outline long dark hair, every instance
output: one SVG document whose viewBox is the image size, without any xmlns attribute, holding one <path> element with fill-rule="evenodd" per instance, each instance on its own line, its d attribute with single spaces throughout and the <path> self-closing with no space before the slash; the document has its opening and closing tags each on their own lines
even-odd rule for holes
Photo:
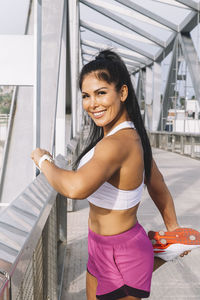
<svg viewBox="0 0 200 300">
<path fill-rule="evenodd" d="M 110 84 L 111 83 L 115 84 L 116 91 L 120 91 L 120 90 L 123 85 L 127 85 L 128 89 L 128 96 L 125 102 L 125 106 L 128 113 L 130 119 L 134 124 L 139 135 L 142 143 L 144 155 L 144 159 L 145 177 L 147 182 L 149 181 L 151 173 L 152 157 L 152 153 L 150 144 L 143 122 L 141 115 L 140 110 L 138 103 L 131 80 L 129 73 L 124 63 L 120 57 L 114 52 L 110 50 L 102 50 L 94 60 L 83 66 L 79 79 L 79 83 L 80 91 L 82 88 L 82 84 L 84 77 L 94 71 L 98 79 L 105 81 Z M 77 159 L 75 164 L 77 166 L 82 157 L 92 148 L 103 138 L 103 128 L 96 125 L 92 119 L 90 119 L 91 125 L 86 147 Z"/>
</svg>

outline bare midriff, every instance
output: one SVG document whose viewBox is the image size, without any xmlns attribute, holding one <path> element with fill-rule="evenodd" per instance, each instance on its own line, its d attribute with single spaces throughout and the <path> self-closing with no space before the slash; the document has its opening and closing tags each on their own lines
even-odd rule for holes
<svg viewBox="0 0 200 300">
<path fill-rule="evenodd" d="M 90 211 L 89 215 L 88 224 L 89 228 L 94 232 L 101 235 L 114 235 L 119 234 L 128 230 L 134 226 L 137 222 L 137 217 L 136 215 L 139 204 L 129 209 L 123 210 L 112 210 L 99 207 L 96 206 L 90 203 L 89 202 L 90 207 Z"/>
</svg>

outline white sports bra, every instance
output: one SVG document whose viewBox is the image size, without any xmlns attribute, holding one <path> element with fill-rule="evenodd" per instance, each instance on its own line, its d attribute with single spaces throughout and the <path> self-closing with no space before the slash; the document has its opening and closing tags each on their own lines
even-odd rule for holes
<svg viewBox="0 0 200 300">
<path fill-rule="evenodd" d="M 140 202 L 142 194 L 144 183 L 144 175 L 143 180 L 140 186 L 133 190 L 122 190 L 117 188 L 108 182 L 104 182 L 98 189 L 87 198 L 89 202 L 99 207 L 115 210 L 121 210 L 128 209 L 136 205 Z M 125 128 L 131 128 L 135 129 L 134 123 L 130 121 L 126 121 L 119 124 L 106 135 L 107 136 L 114 134 L 118 131 Z M 81 160 L 78 168 L 82 167 L 86 163 L 91 159 L 94 153 L 94 147 L 85 154 Z"/>
</svg>

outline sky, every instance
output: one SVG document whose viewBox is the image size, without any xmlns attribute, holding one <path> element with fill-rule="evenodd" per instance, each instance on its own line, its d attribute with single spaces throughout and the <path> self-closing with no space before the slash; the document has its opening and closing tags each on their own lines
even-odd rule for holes
<svg viewBox="0 0 200 300">
<path fill-rule="evenodd" d="M 0 0 L 0 34 L 6 35 L 9 34 L 24 34 L 24 32 L 29 4 L 30 0 Z"/>
</svg>

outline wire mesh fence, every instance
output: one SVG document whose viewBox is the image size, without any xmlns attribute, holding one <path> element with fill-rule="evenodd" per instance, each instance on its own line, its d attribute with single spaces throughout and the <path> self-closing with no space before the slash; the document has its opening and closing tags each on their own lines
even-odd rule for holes
<svg viewBox="0 0 200 300">
<path fill-rule="evenodd" d="M 17 296 L 15 299 L 18 300 L 57 300 L 57 237 L 57 221 L 56 202 L 53 207 L 43 230 L 42 234 L 36 247 L 33 253 L 33 255 L 28 265 Z M 12 283 L 11 286 L 12 289 Z"/>
<path fill-rule="evenodd" d="M 19 225 L 23 223 L 27 227 L 28 223 L 30 231 L 22 243 L 21 248 L 14 257 L 6 257 L 4 253 L 4 249 L 1 245 L 6 244 L 6 241 L 2 241 L 0 236 L 0 240 L 0 300 L 59 300 L 59 288 L 62 288 L 62 284 L 58 280 L 63 277 L 59 274 L 64 270 L 59 267 L 59 261 L 63 261 L 65 254 L 63 248 L 66 244 L 66 210 L 66 199 L 62 196 L 56 193 L 47 183 L 42 173 L 22 194 L 19 198 L 15 199 L 12 204 L 1 213 L 1 222 L 0 226 L 6 227 L 4 220 L 8 220 L 8 228 L 7 237 L 9 240 L 10 228 L 18 228 L 19 235 L 23 231 L 19 229 Z M 33 220 L 27 218 L 26 208 L 21 207 L 21 216 L 18 210 L 14 217 L 13 212 L 17 204 L 18 199 L 22 199 L 24 194 L 29 194 L 30 204 L 34 206 L 34 199 L 39 198 L 44 203 L 40 207 L 40 211 L 37 218 Z M 2 258 L 9 260 L 9 268 L 1 263 Z M 7 218 L 12 212 L 13 220 Z M 38 185 L 37 189 L 32 188 Z M 62 252 L 59 250 L 62 245 Z"/>
</svg>

